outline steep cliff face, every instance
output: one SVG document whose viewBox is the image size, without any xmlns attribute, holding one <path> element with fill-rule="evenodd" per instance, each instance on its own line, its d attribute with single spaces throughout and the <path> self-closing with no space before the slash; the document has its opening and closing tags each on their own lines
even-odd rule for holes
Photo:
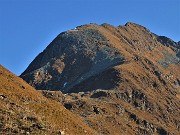
<svg viewBox="0 0 180 135">
<path fill-rule="evenodd" d="M 179 44 L 166 37 L 154 34 L 144 27 L 133 23 L 128 23 L 124 26 L 115 27 L 108 24 L 96 25 L 98 24 L 91 24 L 80 26 L 72 30 L 64 32 L 57 36 L 43 52 L 38 55 L 21 76 L 25 80 L 37 89 L 42 90 L 59 90 L 66 94 L 56 99 L 54 92 L 43 91 L 43 95 L 63 103 L 66 108 L 82 117 L 90 127 L 103 134 L 178 134 L 180 131 L 180 118 L 179 114 L 180 102 L 180 72 Z"/>
</svg>

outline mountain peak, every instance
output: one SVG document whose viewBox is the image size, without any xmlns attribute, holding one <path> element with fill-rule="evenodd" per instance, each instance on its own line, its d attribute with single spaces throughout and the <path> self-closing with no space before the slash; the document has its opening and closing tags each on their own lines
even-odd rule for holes
<svg viewBox="0 0 180 135">
<path fill-rule="evenodd" d="M 60 34 L 49 44 L 45 50 L 36 57 L 21 76 L 24 80 L 37 89 L 42 91 L 43 95 L 47 97 L 62 103 L 66 108 L 80 117 L 85 121 L 88 126 L 95 130 L 100 134 L 160 134 L 158 135 L 178 134 L 180 130 L 179 125 L 180 121 L 179 112 L 180 105 L 179 103 L 180 95 L 179 91 L 180 83 L 180 74 L 178 74 L 180 69 L 180 61 L 179 44 L 168 38 L 163 36 L 159 36 L 151 32 L 146 28 L 140 25 L 129 22 L 124 26 L 115 27 L 109 24 L 90 24 L 79 26 L 72 30 L 67 31 Z"/>
<path fill-rule="evenodd" d="M 119 66 L 125 62 L 130 60 L 138 55 L 138 57 L 145 57 L 145 51 L 147 54 L 149 53 L 159 46 L 160 47 L 164 45 L 167 46 L 174 47 L 176 48 L 173 41 L 164 37 L 159 36 L 155 35 L 148 30 L 144 27 L 140 25 L 133 23 L 129 22 L 124 25 L 126 26 L 119 27 L 115 27 L 109 24 L 103 23 L 105 24 L 100 25 L 93 23 L 79 26 L 72 30 L 67 31 L 62 33 L 54 40 L 49 45 L 42 53 L 38 55 L 36 59 L 30 64 L 26 71 L 22 73 L 21 77 L 24 79 L 37 89 L 46 89 L 61 90 L 65 92 L 76 91 L 77 93 L 80 89 L 76 87 L 82 83 L 95 76 L 105 72 L 107 70 L 113 69 L 115 66 Z M 105 89 L 110 89 L 116 86 L 113 84 L 109 84 Z M 179 60 L 173 57 L 174 62 Z M 158 58 L 156 61 L 160 61 Z"/>
</svg>

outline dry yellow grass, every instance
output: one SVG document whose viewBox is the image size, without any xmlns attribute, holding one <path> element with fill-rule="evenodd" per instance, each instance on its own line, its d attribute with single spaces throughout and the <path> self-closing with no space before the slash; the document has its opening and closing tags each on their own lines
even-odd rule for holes
<svg viewBox="0 0 180 135">
<path fill-rule="evenodd" d="M 85 134 L 93 134 L 91 135 L 97 134 L 93 130 L 83 123 L 81 119 L 73 114 L 67 110 L 59 103 L 53 100 L 48 99 L 44 97 L 41 93 L 37 91 L 21 79 L 13 74 L 9 71 L 4 68 L 5 67 L 0 66 L 0 123 L 0 133 L 3 134 L 58 134 L 63 133 L 71 135 L 80 134 L 84 135 Z"/>
</svg>

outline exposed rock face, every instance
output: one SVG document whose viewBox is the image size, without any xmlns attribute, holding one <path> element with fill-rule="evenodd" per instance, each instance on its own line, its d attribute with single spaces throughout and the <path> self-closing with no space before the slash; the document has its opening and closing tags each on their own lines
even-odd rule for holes
<svg viewBox="0 0 180 135">
<path fill-rule="evenodd" d="M 180 40 L 179 42 L 175 42 L 172 40 L 164 36 L 158 36 L 157 39 L 159 42 L 166 46 L 172 48 L 176 53 L 176 55 L 179 59 L 180 57 Z"/>
<path fill-rule="evenodd" d="M 56 38 L 29 66 L 21 76 L 25 80 L 37 89 L 55 90 L 59 90 L 66 94 L 50 91 L 43 91 L 44 96 L 63 103 L 66 108 L 82 117 L 89 126 L 102 134 L 158 134 L 162 135 L 167 134 L 178 134 L 180 131 L 180 117 L 179 113 L 180 103 L 179 101 L 180 97 L 180 61 L 179 54 L 180 44 L 166 37 L 153 34 L 145 27 L 132 23 L 128 23 L 124 26 L 115 27 L 108 24 L 99 25 L 95 24 L 84 25 L 77 28 L 60 34 Z"/>
<path fill-rule="evenodd" d="M 36 88 L 39 89 L 48 89 L 61 90 L 65 92 L 69 92 L 72 88 L 85 80 L 102 72 L 112 67 L 123 63 L 124 59 L 123 57 L 116 48 L 111 47 L 111 43 L 105 38 L 105 36 L 98 31 L 98 25 L 94 24 L 88 26 L 83 26 L 73 30 L 62 33 L 45 49 L 43 53 L 42 53 L 35 59 L 21 76 L 24 79 Z"/>
</svg>

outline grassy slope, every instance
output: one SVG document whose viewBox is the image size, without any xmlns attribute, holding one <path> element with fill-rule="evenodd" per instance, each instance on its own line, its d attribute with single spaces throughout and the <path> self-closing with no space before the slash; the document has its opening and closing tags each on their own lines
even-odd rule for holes
<svg viewBox="0 0 180 135">
<path fill-rule="evenodd" d="M 0 134 L 29 134 L 27 133 L 34 134 L 59 134 L 63 131 L 68 134 L 96 134 L 96 133 L 83 123 L 80 118 L 74 115 L 63 107 L 60 103 L 46 98 L 39 92 L 34 89 L 21 79 L 10 72 L 4 68 L 5 67 L 0 66 Z"/>
</svg>

